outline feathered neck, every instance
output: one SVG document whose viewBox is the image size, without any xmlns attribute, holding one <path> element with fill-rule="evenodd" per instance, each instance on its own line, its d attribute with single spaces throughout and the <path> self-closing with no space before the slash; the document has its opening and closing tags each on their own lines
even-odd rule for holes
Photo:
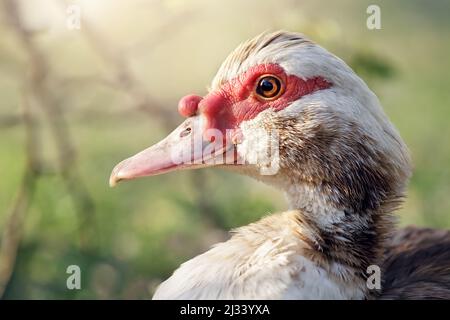
<svg viewBox="0 0 450 320">
<path fill-rule="evenodd" d="M 314 260 L 319 261 L 323 267 L 336 262 L 354 272 L 365 280 L 367 267 L 371 265 L 380 265 L 385 241 L 394 228 L 395 220 L 391 212 L 394 208 L 391 204 L 381 205 L 376 209 L 367 209 L 355 212 L 353 208 L 339 205 L 330 200 L 329 196 L 323 193 L 320 186 L 313 186 L 299 182 L 291 185 L 286 192 L 290 210 L 295 210 L 297 214 L 297 219 L 302 231 L 300 236 L 308 245 L 308 252 Z"/>
</svg>

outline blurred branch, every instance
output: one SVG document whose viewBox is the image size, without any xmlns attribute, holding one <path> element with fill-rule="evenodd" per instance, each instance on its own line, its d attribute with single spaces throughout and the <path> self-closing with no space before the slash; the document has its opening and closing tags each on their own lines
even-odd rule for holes
<svg viewBox="0 0 450 320">
<path fill-rule="evenodd" d="M 18 125 L 22 123 L 21 117 L 18 115 L 0 115 L 0 128 L 5 128 L 12 127 Z"/>
<path fill-rule="evenodd" d="M 10 212 L 2 235 L 2 241 L 0 250 L 0 297 L 2 297 L 11 276 L 13 272 L 18 250 L 22 236 L 22 232 L 25 214 L 28 208 L 35 189 L 35 182 L 36 180 L 31 171 L 26 170 L 17 195 Z"/>
<path fill-rule="evenodd" d="M 108 64 L 114 76 L 111 82 L 116 83 L 118 88 L 128 94 L 133 101 L 137 109 L 142 111 L 153 119 L 161 121 L 167 130 L 171 130 L 175 124 L 175 112 L 169 111 L 157 102 L 145 89 L 132 71 L 126 55 L 115 49 L 111 43 L 107 42 L 105 37 L 88 21 L 84 20 L 82 29 L 86 37 L 91 45 Z M 197 191 L 195 200 L 197 207 L 205 222 L 213 228 L 223 229 L 225 224 L 214 205 L 206 195 L 208 194 L 208 189 L 206 176 L 201 172 L 196 172 L 190 175 L 191 184 L 195 185 Z M 168 39 L 168 33 L 176 37 L 176 21 L 186 23 L 188 18 L 192 16 L 194 9 L 191 7 L 188 11 L 184 11 L 173 18 L 168 19 L 161 27 L 153 31 L 149 38 L 152 45 L 152 49 L 156 44 Z"/>
<path fill-rule="evenodd" d="M 193 19 L 198 10 L 191 5 L 182 11 L 176 14 L 171 16 L 164 21 L 161 25 L 157 27 L 152 30 L 152 34 L 143 41 L 141 41 L 132 45 L 126 49 L 126 53 L 133 52 L 139 52 L 148 48 L 152 48 L 154 50 L 155 47 L 165 41 L 166 41 L 172 37 L 177 36 L 176 30 L 179 30 L 186 26 L 187 22 Z"/>
<path fill-rule="evenodd" d="M 5 226 L 2 236 L 2 240 L 0 250 L 0 297 L 2 296 L 13 272 L 18 249 L 22 235 L 22 231 L 26 212 L 28 208 L 35 190 L 35 184 L 38 173 L 40 169 L 40 164 L 38 154 L 39 145 L 38 140 L 39 133 L 37 129 L 36 123 L 34 118 L 30 111 L 28 97 L 24 96 L 22 119 L 26 129 L 26 165 L 17 196 L 8 215 L 8 219 Z"/>
<path fill-rule="evenodd" d="M 114 49 L 113 45 L 107 41 L 91 23 L 85 19 L 83 22 L 83 33 L 91 46 L 105 61 L 109 65 L 113 76 L 109 83 L 113 83 L 116 87 L 128 95 L 132 100 L 136 109 L 143 112 L 149 116 L 162 122 L 167 127 L 173 126 L 174 120 L 171 112 L 169 112 L 154 99 L 145 89 L 136 77 L 132 71 L 128 61 L 123 53 Z"/>
</svg>

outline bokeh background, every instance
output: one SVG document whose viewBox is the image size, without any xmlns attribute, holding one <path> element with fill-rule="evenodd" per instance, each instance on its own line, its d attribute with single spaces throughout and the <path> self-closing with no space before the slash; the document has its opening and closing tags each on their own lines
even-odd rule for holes
<svg viewBox="0 0 450 320">
<path fill-rule="evenodd" d="M 117 162 L 160 139 L 182 120 L 176 113 L 177 99 L 188 93 L 203 94 L 223 59 L 241 41 L 267 30 L 284 29 L 302 32 L 348 62 L 378 95 L 387 113 L 398 128 L 411 150 L 415 167 L 404 208 L 399 211 L 400 223 L 443 228 L 450 228 L 450 117 L 450 2 L 445 0 L 360 1 L 200 0 L 75 0 L 66 2 L 54 0 L 0 0 L 0 296 L 5 299 L 111 299 L 150 298 L 157 285 L 181 263 L 227 237 L 226 230 L 251 222 L 266 214 L 286 209 L 282 194 L 257 182 L 219 170 L 180 172 L 129 182 L 111 190 L 108 186 L 109 172 Z M 68 290 L 66 268 L 74 263 L 82 269 L 82 290 Z M 370 3 L 381 7 L 382 30 L 368 30 L 366 9 Z M 81 8 L 81 30 L 67 28 L 67 8 L 72 3 Z"/>
</svg>

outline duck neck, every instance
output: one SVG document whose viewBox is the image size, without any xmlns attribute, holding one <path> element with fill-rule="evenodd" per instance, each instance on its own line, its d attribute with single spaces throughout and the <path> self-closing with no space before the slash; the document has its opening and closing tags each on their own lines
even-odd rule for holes
<svg viewBox="0 0 450 320">
<path fill-rule="evenodd" d="M 312 258 L 323 266 L 336 272 L 352 274 L 363 279 L 367 279 L 367 268 L 371 265 L 379 265 L 381 261 L 381 256 L 384 245 L 384 240 L 391 230 L 393 225 L 393 220 L 390 213 L 384 211 L 382 205 L 376 210 L 367 209 L 358 211 L 351 207 L 340 204 L 333 200 L 332 194 L 326 193 L 321 186 L 312 186 L 305 183 L 293 183 L 285 191 L 290 208 L 298 213 L 297 220 L 301 227 L 303 240 L 307 243 L 308 251 Z M 346 276 L 342 274 L 337 276 Z"/>
</svg>

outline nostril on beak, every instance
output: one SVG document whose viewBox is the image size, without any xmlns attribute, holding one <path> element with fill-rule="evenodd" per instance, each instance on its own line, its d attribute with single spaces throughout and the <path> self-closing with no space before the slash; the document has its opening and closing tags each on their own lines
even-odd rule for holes
<svg viewBox="0 0 450 320">
<path fill-rule="evenodd" d="M 184 97 L 179 101 L 178 106 L 178 110 L 180 114 L 184 117 L 189 117 L 194 116 L 197 112 L 199 103 L 203 98 L 200 96 L 192 94 L 193 95 L 188 95 Z"/>
<path fill-rule="evenodd" d="M 193 130 L 189 127 L 184 130 L 180 132 L 180 138 L 182 138 L 188 136 L 191 132 Z"/>
</svg>

